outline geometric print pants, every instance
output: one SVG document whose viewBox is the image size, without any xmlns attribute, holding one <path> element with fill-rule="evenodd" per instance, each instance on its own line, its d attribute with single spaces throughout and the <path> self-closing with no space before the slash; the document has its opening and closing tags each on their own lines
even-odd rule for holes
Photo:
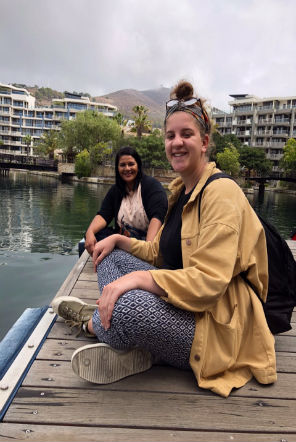
<svg viewBox="0 0 296 442">
<path fill-rule="evenodd" d="M 195 318 L 193 313 L 175 307 L 154 294 L 140 289 L 133 289 L 120 296 L 114 307 L 111 322 L 111 326 L 106 332 L 101 325 L 98 309 L 96 309 L 92 319 L 94 331 L 99 341 L 105 343 L 118 350 L 125 350 L 137 347 L 147 350 L 152 354 L 154 363 L 166 364 L 183 369 L 190 369 L 189 358 L 195 330 Z M 101 294 L 104 286 L 124 275 L 134 271 L 156 269 L 152 265 L 135 257 L 129 253 L 115 248 L 97 267 L 99 289 Z"/>
</svg>

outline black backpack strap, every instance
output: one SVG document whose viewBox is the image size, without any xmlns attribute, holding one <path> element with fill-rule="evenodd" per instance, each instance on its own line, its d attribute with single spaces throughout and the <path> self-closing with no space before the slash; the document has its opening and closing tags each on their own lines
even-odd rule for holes
<svg viewBox="0 0 296 442">
<path fill-rule="evenodd" d="M 202 196 L 204 191 L 208 184 L 209 184 L 213 181 L 222 178 L 226 178 L 230 179 L 234 181 L 234 179 L 230 176 L 222 172 L 221 172 L 213 174 L 209 177 L 204 185 L 201 190 L 199 194 L 198 211 L 198 221 L 200 221 L 200 209 Z"/>
</svg>

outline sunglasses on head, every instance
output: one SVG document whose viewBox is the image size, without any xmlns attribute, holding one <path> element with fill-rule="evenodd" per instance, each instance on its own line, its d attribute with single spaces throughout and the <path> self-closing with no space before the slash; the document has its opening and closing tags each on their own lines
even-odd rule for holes
<svg viewBox="0 0 296 442">
<path fill-rule="evenodd" d="M 184 100 L 172 99 L 167 102 L 166 103 L 166 109 L 170 109 L 176 105 L 187 107 L 185 106 L 191 106 L 197 103 L 198 103 L 201 108 L 202 108 L 201 100 L 195 97 L 193 97 L 187 100 Z"/>
<path fill-rule="evenodd" d="M 209 118 L 207 114 L 207 113 L 203 107 L 200 99 L 195 97 L 192 97 L 191 99 L 185 100 L 172 99 L 167 102 L 166 103 L 166 111 L 168 116 L 170 113 L 176 111 L 172 108 L 178 109 L 179 108 L 185 107 L 183 108 L 194 106 L 194 107 L 196 109 L 195 114 L 197 110 L 197 106 L 193 105 L 198 104 L 198 107 L 200 110 L 202 118 L 203 119 L 207 129 L 208 127 Z"/>
</svg>

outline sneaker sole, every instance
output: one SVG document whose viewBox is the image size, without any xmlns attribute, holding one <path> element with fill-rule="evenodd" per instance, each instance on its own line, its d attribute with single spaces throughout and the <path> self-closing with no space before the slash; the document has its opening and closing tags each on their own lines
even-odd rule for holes
<svg viewBox="0 0 296 442">
<path fill-rule="evenodd" d="M 106 384 L 115 382 L 121 379 L 150 369 L 152 365 L 152 358 L 150 353 L 141 349 L 134 349 L 127 351 L 122 351 L 116 350 L 109 346 L 110 345 L 99 343 L 101 344 L 88 345 L 76 350 L 72 356 L 71 362 L 74 373 L 80 377 L 90 382 L 100 384 Z"/>
<path fill-rule="evenodd" d="M 78 303 L 82 305 L 86 305 L 87 303 L 84 302 L 79 299 L 79 298 L 71 296 L 62 296 L 53 300 L 52 304 L 51 305 L 52 308 L 56 314 L 60 314 L 58 312 L 58 308 L 62 301 L 73 301 Z"/>
</svg>

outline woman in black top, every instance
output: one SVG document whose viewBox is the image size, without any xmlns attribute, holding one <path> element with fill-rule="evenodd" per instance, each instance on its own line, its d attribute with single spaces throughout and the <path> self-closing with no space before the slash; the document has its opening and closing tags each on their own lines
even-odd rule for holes
<svg viewBox="0 0 296 442">
<path fill-rule="evenodd" d="M 106 195 L 102 203 L 101 208 L 91 223 L 85 235 L 85 247 L 91 256 L 96 242 L 113 233 L 121 233 L 127 236 L 152 241 L 162 225 L 167 209 L 167 199 L 165 191 L 161 184 L 154 178 L 145 175 L 142 171 L 142 162 L 138 153 L 132 147 L 123 147 L 118 152 L 115 160 L 116 184 L 112 186 Z M 107 227 L 114 218 L 115 222 L 115 229 L 107 228 Z"/>
</svg>

